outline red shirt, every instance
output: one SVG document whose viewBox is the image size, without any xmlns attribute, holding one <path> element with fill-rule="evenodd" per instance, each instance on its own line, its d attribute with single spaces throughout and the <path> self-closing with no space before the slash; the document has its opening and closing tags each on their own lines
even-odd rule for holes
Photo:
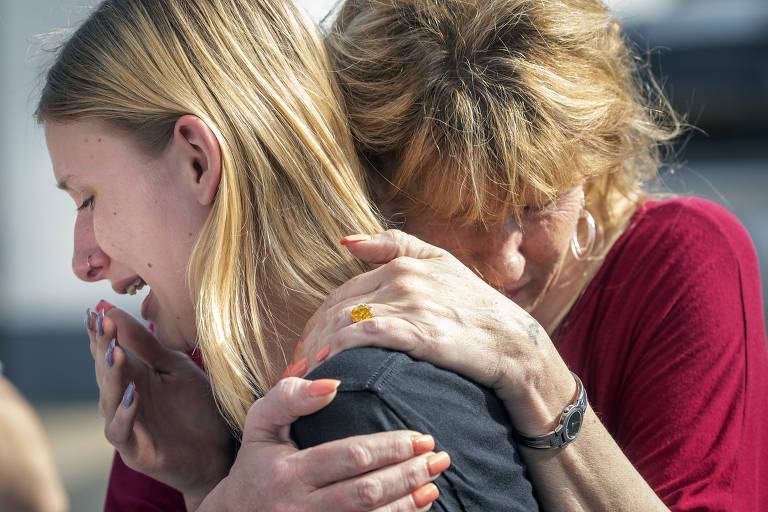
<svg viewBox="0 0 768 512">
<path fill-rule="evenodd" d="M 568 366 L 583 379 L 591 405 L 624 452 L 653 489 L 672 510 L 756 511 L 768 506 L 768 357 L 758 261 L 751 241 L 741 224 L 723 208 L 704 200 L 684 198 L 646 204 L 633 219 L 553 339 Z"/>
<path fill-rule="evenodd" d="M 768 358 L 758 263 L 752 243 L 741 224 L 727 211 L 708 201 L 685 198 L 646 204 L 635 216 L 553 338 L 567 365 L 583 379 L 591 405 L 624 452 L 665 503 L 673 510 L 753 511 L 768 503 Z M 111 511 L 185 511 L 180 493 L 127 468 L 116 455 L 104 510 Z"/>
</svg>

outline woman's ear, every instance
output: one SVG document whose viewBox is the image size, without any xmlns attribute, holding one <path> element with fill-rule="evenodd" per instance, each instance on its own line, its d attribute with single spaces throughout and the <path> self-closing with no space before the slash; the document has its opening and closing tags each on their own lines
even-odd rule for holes
<svg viewBox="0 0 768 512">
<path fill-rule="evenodd" d="M 185 181 L 190 184 L 199 203 L 206 206 L 213 203 L 221 180 L 221 153 L 218 138 L 206 123 L 196 116 L 188 114 L 180 117 L 175 124 L 173 137 L 175 142 L 180 150 L 177 154 L 181 159 Z"/>
</svg>

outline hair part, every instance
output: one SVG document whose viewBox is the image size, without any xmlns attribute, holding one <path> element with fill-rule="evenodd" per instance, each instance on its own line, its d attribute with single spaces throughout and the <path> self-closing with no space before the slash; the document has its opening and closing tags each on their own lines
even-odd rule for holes
<svg viewBox="0 0 768 512">
<path fill-rule="evenodd" d="M 347 0 L 326 39 L 344 99 L 357 149 L 369 166 L 370 179 L 384 184 L 383 202 L 392 201 L 408 215 L 430 215 L 466 223 L 489 223 L 512 214 L 520 220 L 524 207 L 540 205 L 580 183 L 585 183 L 586 203 L 604 228 L 611 229 L 626 220 L 626 208 L 616 212 L 620 197 L 636 205 L 644 198 L 643 184 L 656 175 L 661 148 L 680 133 L 680 122 L 657 87 L 642 86 L 638 73 L 641 67 L 622 39 L 620 27 L 601 3 L 595 0 Z"/>
<path fill-rule="evenodd" d="M 367 268 L 339 247 L 338 240 L 350 232 L 378 232 L 382 225 L 368 202 L 338 92 L 329 75 L 329 62 L 316 26 L 291 2 L 279 0 L 104 0 L 63 46 L 47 77 L 36 113 L 39 122 L 97 118 L 133 136 L 150 153 L 160 152 L 171 138 L 176 120 L 187 113 L 201 118 L 217 136 L 222 153 L 222 177 L 212 211 L 199 237 L 187 271 L 195 303 L 198 341 L 218 404 L 232 425 L 241 429 L 249 406 L 276 381 L 286 362 L 271 359 L 287 342 L 282 339 L 296 321 L 291 315 L 312 313 L 333 289 Z"/>
</svg>

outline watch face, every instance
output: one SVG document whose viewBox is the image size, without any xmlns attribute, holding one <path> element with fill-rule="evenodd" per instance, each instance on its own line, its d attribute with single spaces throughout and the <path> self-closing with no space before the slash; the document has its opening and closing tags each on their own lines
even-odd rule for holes
<svg viewBox="0 0 768 512">
<path fill-rule="evenodd" d="M 582 424 L 583 418 L 583 414 L 581 410 L 575 409 L 571 413 L 568 417 L 565 427 L 566 427 L 566 436 L 570 439 L 574 439 L 578 433 Z"/>
</svg>

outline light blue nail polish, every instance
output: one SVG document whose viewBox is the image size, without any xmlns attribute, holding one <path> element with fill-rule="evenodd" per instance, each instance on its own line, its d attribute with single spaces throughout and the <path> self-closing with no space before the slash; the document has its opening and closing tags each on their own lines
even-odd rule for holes
<svg viewBox="0 0 768 512">
<path fill-rule="evenodd" d="M 86 312 L 85 323 L 86 329 L 91 332 L 91 313 L 90 308 L 87 308 Z"/>
<path fill-rule="evenodd" d="M 110 342 L 108 348 L 106 352 L 106 361 L 107 367 L 112 367 L 114 363 L 114 352 L 116 340 L 114 337 Z"/>
<path fill-rule="evenodd" d="M 122 402 L 123 406 L 127 408 L 131 406 L 133 400 L 135 388 L 135 384 L 132 380 L 125 390 Z"/>
<path fill-rule="evenodd" d="M 105 310 L 101 309 L 98 314 L 97 325 L 97 333 L 100 337 L 104 335 L 103 327 L 104 311 Z"/>
</svg>

